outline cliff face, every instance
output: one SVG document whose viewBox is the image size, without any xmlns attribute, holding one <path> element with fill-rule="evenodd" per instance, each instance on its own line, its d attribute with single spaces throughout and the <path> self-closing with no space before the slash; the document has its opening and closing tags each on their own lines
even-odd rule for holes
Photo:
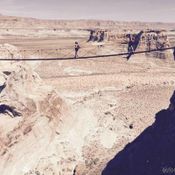
<svg viewBox="0 0 175 175">
<path fill-rule="evenodd" d="M 49 166 L 48 163 L 42 163 L 42 167 L 40 163 L 46 159 L 51 161 L 54 159 L 53 152 L 57 155 L 56 146 L 54 141 L 56 136 L 59 135 L 59 129 L 61 126 L 62 117 L 68 112 L 68 108 L 66 106 L 64 102 L 53 88 L 43 83 L 37 74 L 33 71 L 29 65 L 25 64 L 20 64 L 16 63 L 12 67 L 14 69 L 8 69 L 12 63 L 6 64 L 6 68 L 4 68 L 1 63 L 0 67 L 2 74 L 1 73 L 0 114 L 0 141 L 1 139 L 0 148 L 0 158 L 1 162 L 0 169 L 1 174 L 5 175 L 6 174 L 12 175 L 19 174 L 32 174 L 32 172 L 35 172 L 35 167 L 42 172 L 43 169 Z M 50 165 L 50 170 L 48 170 L 48 174 L 53 171 L 55 165 Z M 57 169 L 55 172 L 59 171 L 61 169 Z M 58 150 L 63 151 L 61 148 Z M 11 171 L 8 171 L 10 167 Z M 68 155 L 71 157 L 71 154 Z M 47 157 L 51 156 L 51 158 Z"/>
<path fill-rule="evenodd" d="M 149 127 L 142 132 L 134 141 L 130 143 L 120 152 L 109 162 L 104 170 L 103 169 L 102 175 L 133 175 L 137 174 L 148 175 L 159 175 L 167 173 L 170 174 L 174 174 L 174 170 L 175 160 L 174 156 L 175 152 L 174 148 L 175 144 L 175 91 L 170 100 L 170 104 L 169 108 L 159 111 L 156 115 L 156 119 L 154 123 Z"/>
</svg>

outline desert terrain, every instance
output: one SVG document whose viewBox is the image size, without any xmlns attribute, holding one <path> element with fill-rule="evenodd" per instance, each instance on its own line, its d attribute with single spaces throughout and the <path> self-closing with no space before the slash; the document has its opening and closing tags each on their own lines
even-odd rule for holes
<svg viewBox="0 0 175 175">
<path fill-rule="evenodd" d="M 172 49 L 165 52 L 163 60 L 159 53 L 155 54 L 143 54 L 133 55 L 128 62 L 124 56 L 96 58 L 44 61 L 40 60 L 32 62 L 18 61 L 0 62 L 0 89 L 1 101 L 0 110 L 2 106 L 0 117 L 0 175 L 100 175 L 110 160 L 129 143 L 133 141 L 142 132 L 155 121 L 155 114 L 162 109 L 168 108 L 170 98 L 173 93 L 175 84 L 175 65 Z M 81 46 L 79 56 L 85 56 L 109 54 L 114 54 L 127 51 L 127 45 L 122 45 L 121 39 L 105 40 L 100 48 L 97 42 L 87 42 L 90 29 L 97 30 L 106 30 L 110 33 L 120 34 L 133 32 L 137 33 L 141 30 L 158 30 L 163 31 L 167 38 L 169 46 L 175 46 L 175 24 L 157 23 L 152 23 L 100 21 L 54 21 L 15 17 L 0 16 L 0 58 L 65 58 L 74 56 L 74 42 L 78 41 Z M 145 48 L 144 44 L 141 48 Z"/>
</svg>

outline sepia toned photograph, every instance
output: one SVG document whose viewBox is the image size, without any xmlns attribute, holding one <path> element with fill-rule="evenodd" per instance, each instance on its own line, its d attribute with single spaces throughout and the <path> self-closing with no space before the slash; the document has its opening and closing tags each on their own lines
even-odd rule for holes
<svg viewBox="0 0 175 175">
<path fill-rule="evenodd" d="M 0 0 L 0 175 L 175 175 L 175 0 L 63 0 Z"/>
</svg>

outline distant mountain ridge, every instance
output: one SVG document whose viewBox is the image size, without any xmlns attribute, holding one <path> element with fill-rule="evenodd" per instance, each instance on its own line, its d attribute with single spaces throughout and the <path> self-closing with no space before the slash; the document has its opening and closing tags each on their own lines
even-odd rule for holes
<svg viewBox="0 0 175 175">
<path fill-rule="evenodd" d="M 77 20 L 48 20 L 32 18 L 23 17 L 7 16 L 0 14 L 0 28 L 56 28 L 73 29 L 84 29 L 95 28 L 112 29 L 121 30 L 121 29 L 125 30 L 130 29 L 134 29 L 141 30 L 150 28 L 153 29 L 157 29 L 174 30 L 175 28 L 175 23 L 168 23 L 154 22 L 156 23 L 150 22 L 126 22 L 102 20 L 81 20 L 83 19 Z"/>
</svg>

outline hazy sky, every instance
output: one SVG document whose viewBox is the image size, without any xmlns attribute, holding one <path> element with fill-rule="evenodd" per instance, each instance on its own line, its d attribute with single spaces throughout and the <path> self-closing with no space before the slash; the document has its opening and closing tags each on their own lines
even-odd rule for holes
<svg viewBox="0 0 175 175">
<path fill-rule="evenodd" d="M 0 0 L 0 13 L 7 15 L 24 16 L 28 16 L 37 18 L 56 19 L 101 19 L 127 21 L 148 21 L 171 22 L 175 22 L 175 0 Z"/>
</svg>

